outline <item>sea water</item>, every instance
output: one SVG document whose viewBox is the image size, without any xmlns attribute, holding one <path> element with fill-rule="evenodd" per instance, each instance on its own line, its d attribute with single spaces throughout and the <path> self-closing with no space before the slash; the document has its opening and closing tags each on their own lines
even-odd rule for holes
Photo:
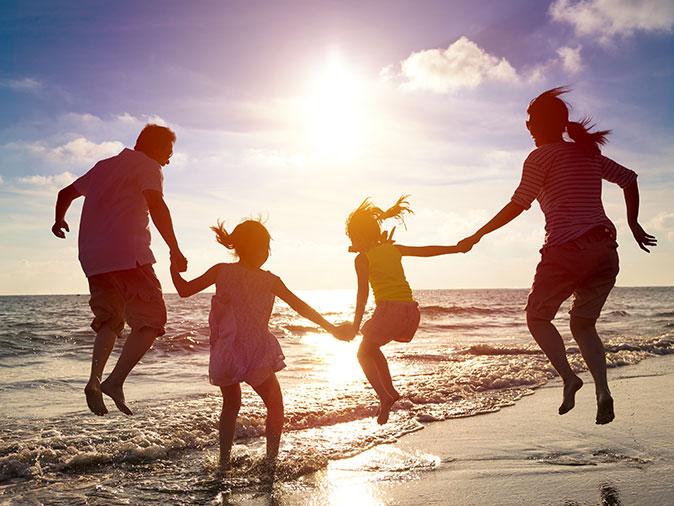
<svg viewBox="0 0 674 506">
<path fill-rule="evenodd" d="M 128 379 L 125 392 L 134 414 L 131 418 L 116 411 L 113 402 L 107 402 L 110 414 L 100 418 L 88 412 L 82 390 L 87 380 L 94 335 L 89 326 L 88 296 L 0 296 L 0 496 L 4 501 L 41 504 L 190 504 L 209 503 L 227 490 L 251 490 L 266 486 L 267 477 L 258 470 L 264 451 L 265 406 L 249 387 L 244 386 L 233 454 L 234 470 L 222 476 L 217 473 L 217 422 L 222 401 L 218 389 L 208 384 L 208 317 L 210 294 L 201 294 L 189 299 L 166 295 L 169 317 L 166 336 L 160 337 Z M 386 425 L 380 427 L 374 419 L 378 402 L 358 365 L 356 354 L 359 338 L 350 343 L 339 342 L 277 300 L 270 326 L 281 342 L 288 366 L 278 376 L 284 393 L 286 420 L 276 480 L 291 482 L 326 465 L 331 460 L 345 458 L 422 428 L 425 422 L 489 413 L 511 404 L 556 376 L 553 370 L 528 333 L 523 311 L 527 290 L 416 290 L 422 316 L 420 328 L 412 343 L 393 343 L 384 347 L 396 388 L 402 395 Z M 629 365 L 646 358 L 674 352 L 674 288 L 614 288 L 597 327 L 606 345 L 609 367 Z M 355 296 L 351 291 L 302 292 L 301 296 L 335 323 L 352 318 Z M 568 330 L 568 303 L 561 308 L 556 323 L 565 338 L 571 365 L 580 372 L 584 364 Z M 429 462 L 397 462 L 401 473 Z M 106 371 L 111 370 L 125 337 L 118 341 Z"/>
</svg>

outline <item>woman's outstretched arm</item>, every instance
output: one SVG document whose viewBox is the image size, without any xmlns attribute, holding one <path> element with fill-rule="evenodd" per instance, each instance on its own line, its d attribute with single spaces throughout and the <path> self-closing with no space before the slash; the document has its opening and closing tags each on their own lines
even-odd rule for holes
<svg viewBox="0 0 674 506">
<path fill-rule="evenodd" d="M 190 281 L 185 280 L 178 271 L 178 270 L 172 267 L 170 271 L 173 283 L 180 297 L 188 297 L 202 291 L 215 283 L 220 269 L 223 264 L 216 264 L 210 268 L 202 275 Z"/>
<path fill-rule="evenodd" d="M 638 217 L 640 201 L 638 184 L 635 178 L 634 182 L 627 186 L 623 190 L 627 213 L 627 218 L 629 226 L 636 241 L 640 248 L 647 252 L 651 251 L 645 246 L 657 246 L 657 241 L 655 237 L 645 232 L 638 222 Z"/>
<path fill-rule="evenodd" d="M 464 239 L 457 244 L 458 248 L 469 250 L 484 236 L 504 226 L 521 214 L 525 209 L 523 206 L 511 201 L 502 208 L 495 216 L 476 232 L 472 235 Z"/>
</svg>

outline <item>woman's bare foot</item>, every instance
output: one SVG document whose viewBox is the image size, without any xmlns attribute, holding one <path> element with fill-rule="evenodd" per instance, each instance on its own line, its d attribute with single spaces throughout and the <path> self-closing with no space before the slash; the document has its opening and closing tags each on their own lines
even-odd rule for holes
<svg viewBox="0 0 674 506">
<path fill-rule="evenodd" d="M 400 399 L 400 395 L 396 392 L 393 397 L 388 397 L 384 399 L 380 400 L 380 405 L 377 416 L 377 423 L 382 425 L 387 423 L 392 406 Z"/>
<path fill-rule="evenodd" d="M 613 398 L 609 395 L 597 397 L 597 407 L 596 424 L 607 424 L 614 420 L 615 416 L 614 411 Z"/>
<path fill-rule="evenodd" d="M 95 415 L 102 416 L 108 413 L 108 411 L 103 401 L 101 385 L 97 380 L 90 380 L 84 390 L 88 407 Z"/>
<path fill-rule="evenodd" d="M 122 412 L 128 415 L 133 415 L 133 413 L 130 409 L 125 403 L 125 399 L 123 391 L 122 385 L 115 384 L 111 383 L 109 379 L 106 379 L 101 385 L 101 391 L 108 396 L 114 401 L 117 408 Z"/>
<path fill-rule="evenodd" d="M 563 401 L 558 410 L 559 414 L 562 415 L 568 412 L 574 408 L 575 404 L 575 395 L 578 390 L 583 386 L 583 381 L 579 377 L 574 375 L 573 377 L 568 380 L 564 382 L 563 397 Z"/>
</svg>

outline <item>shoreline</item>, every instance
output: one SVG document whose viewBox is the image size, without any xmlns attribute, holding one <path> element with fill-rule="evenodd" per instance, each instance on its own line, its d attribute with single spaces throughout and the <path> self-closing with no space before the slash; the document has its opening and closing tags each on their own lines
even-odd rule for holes
<svg viewBox="0 0 674 506">
<path fill-rule="evenodd" d="M 512 405 L 493 413 L 424 424 L 423 430 L 408 434 L 391 444 L 380 445 L 351 458 L 330 462 L 327 468 L 303 477 L 294 483 L 278 483 L 269 498 L 281 505 L 320 504 L 464 505 L 481 504 L 563 504 L 672 505 L 674 460 L 674 403 L 669 400 L 674 384 L 674 354 L 644 360 L 634 365 L 609 369 L 609 381 L 616 404 L 616 420 L 605 426 L 594 425 L 595 409 L 593 382 L 588 373 L 581 374 L 586 385 L 578 392 L 576 408 L 561 417 L 556 412 L 561 398 L 561 384 L 559 380 L 548 383 Z M 264 504 L 246 493 L 222 496 L 239 504 Z"/>
</svg>

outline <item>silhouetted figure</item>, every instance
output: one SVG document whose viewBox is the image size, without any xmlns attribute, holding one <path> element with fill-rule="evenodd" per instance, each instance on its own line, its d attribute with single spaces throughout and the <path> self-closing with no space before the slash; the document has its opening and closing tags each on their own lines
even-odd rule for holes
<svg viewBox="0 0 674 506">
<path fill-rule="evenodd" d="M 390 411 L 400 395 L 393 385 L 387 361 L 380 348 L 391 341 L 407 342 L 411 341 L 419 325 L 420 315 L 418 304 L 413 298 L 411 289 L 405 277 L 401 261 L 403 256 L 429 257 L 468 251 L 469 247 L 463 249 L 456 246 L 424 246 L 416 247 L 393 244 L 392 237 L 394 229 L 388 234 L 382 232 L 380 226 L 385 220 L 393 218 L 402 222 L 404 214 L 411 213 L 406 197 L 402 195 L 392 207 L 385 211 L 375 206 L 367 199 L 349 216 L 346 223 L 348 235 L 352 243 L 350 250 L 358 253 L 355 259 L 358 287 L 356 306 L 353 324 L 353 332 L 362 331 L 363 337 L 358 353 L 358 359 L 367 379 L 374 389 L 379 399 L 377 422 L 384 425 L 388 420 Z M 360 327 L 371 286 L 374 293 L 377 308 L 370 320 Z"/>
<path fill-rule="evenodd" d="M 219 263 L 208 269 L 205 273 L 191 281 L 185 281 L 172 265 L 171 274 L 175 287 L 181 297 L 189 297 L 215 284 L 217 293 L 213 296 L 209 318 L 210 342 L 209 379 L 211 383 L 220 387 L 224 400 L 219 424 L 220 465 L 223 470 L 229 467 L 236 422 L 241 403 L 240 382 L 247 382 L 263 400 L 267 409 L 266 428 L 266 466 L 268 471 L 273 471 L 278 453 L 284 418 L 284 408 L 281 390 L 275 373 L 285 367 L 284 356 L 277 339 L 269 330 L 268 325 L 276 296 L 282 299 L 294 310 L 342 340 L 351 340 L 349 325 L 337 327 L 328 322 L 316 311 L 287 288 L 280 278 L 260 268 L 268 259 L 270 247 L 270 234 L 260 222 L 249 220 L 241 223 L 229 234 L 221 223 L 212 228 L 219 243 L 234 250 L 239 259 L 237 263 Z"/>
<path fill-rule="evenodd" d="M 108 412 L 102 397 L 103 393 L 111 397 L 119 410 L 128 415 L 133 414 L 125 402 L 123 384 L 129 373 L 152 345 L 156 337 L 164 334 L 166 311 L 160 284 L 151 266 L 156 261 L 150 247 L 149 215 L 169 247 L 172 267 L 185 271 L 187 267 L 187 261 L 178 247 L 169 210 L 164 201 L 162 166 L 168 165 L 176 138 L 174 133 L 166 127 L 148 124 L 139 135 L 134 149 L 125 149 L 116 156 L 100 161 L 84 175 L 59 192 L 52 231 L 57 237 L 65 238 L 65 231 L 70 231 L 64 217 L 72 201 L 81 196 L 85 197 L 79 229 L 79 260 L 88 280 L 91 295 L 90 304 L 94 317 L 91 325 L 96 334 L 92 358 L 91 373 L 85 392 L 89 409 L 99 416 Z M 126 323 L 132 328 L 117 363 L 108 378 L 101 383 L 104 368 L 117 338 Z"/>
<path fill-rule="evenodd" d="M 594 326 L 619 271 L 615 227 L 605 214 L 601 199 L 602 178 L 623 187 L 629 226 L 639 247 L 648 252 L 647 246 L 656 246 L 656 239 L 644 231 L 638 222 L 639 196 L 636 173 L 601 155 L 599 146 L 605 143 L 609 131 L 592 132 L 589 117 L 580 122 L 569 122 L 567 104 L 558 97 L 570 90 L 560 87 L 545 91 L 529 104 L 527 126 L 537 146 L 525 160 L 521 181 L 510 202 L 477 232 L 459 243 L 470 248 L 485 235 L 507 224 L 537 200 L 545 216 L 545 241 L 526 307 L 528 329 L 564 381 L 563 401 L 558 412 L 563 415 L 574 407 L 575 394 L 584 384 L 569 366 L 562 337 L 552 323 L 561 303 L 573 294 L 573 303 L 570 312 L 570 329 L 595 382 L 597 405 L 596 424 L 606 424 L 614 419 L 613 400 L 607 383 L 605 350 Z M 566 142 L 562 136 L 565 131 L 574 142 Z"/>
</svg>

